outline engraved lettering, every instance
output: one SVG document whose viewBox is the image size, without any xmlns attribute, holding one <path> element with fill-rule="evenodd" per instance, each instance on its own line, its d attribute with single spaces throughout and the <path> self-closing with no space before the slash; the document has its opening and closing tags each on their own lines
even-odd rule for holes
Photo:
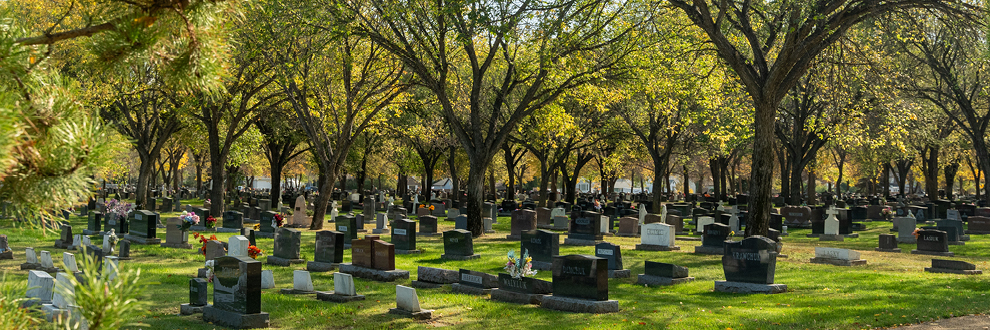
<svg viewBox="0 0 990 330">
<path fill-rule="evenodd" d="M 576 267 L 562 266 L 561 268 L 561 272 L 562 274 L 573 275 L 578 275 L 587 276 L 587 271 L 585 268 L 581 267 Z"/>
<path fill-rule="evenodd" d="M 735 259 L 751 261 L 759 261 L 761 260 L 760 255 L 759 253 L 750 253 L 736 252 L 732 252 L 732 257 Z"/>
<path fill-rule="evenodd" d="M 461 274 L 461 281 L 478 284 L 482 284 L 483 278 L 480 276 L 469 274 Z"/>
<path fill-rule="evenodd" d="M 451 238 L 448 240 L 452 243 L 458 243 L 459 241 L 459 239 L 457 238 Z"/>
<path fill-rule="evenodd" d="M 394 229 L 393 233 L 396 235 L 407 235 L 407 231 L 404 229 Z"/>
<path fill-rule="evenodd" d="M 531 238 L 530 242 L 534 244 L 542 244 L 542 239 L 532 238 Z"/>
<path fill-rule="evenodd" d="M 602 255 L 609 255 L 609 256 L 613 255 L 613 251 L 610 249 L 597 249 L 597 254 Z"/>
</svg>

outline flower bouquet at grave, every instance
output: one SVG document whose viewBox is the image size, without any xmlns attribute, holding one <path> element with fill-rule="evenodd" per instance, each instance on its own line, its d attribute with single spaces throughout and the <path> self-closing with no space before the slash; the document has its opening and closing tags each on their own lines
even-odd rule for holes
<svg viewBox="0 0 990 330">
<path fill-rule="evenodd" d="M 184 231 L 188 230 L 190 226 L 198 224 L 200 220 L 199 216 L 192 212 L 180 213 L 179 218 L 181 221 L 181 223 L 177 228 Z"/>
<path fill-rule="evenodd" d="M 920 235 L 919 231 L 921 230 L 920 228 L 916 228 L 912 233 L 912 235 L 916 238 L 914 239 L 918 239 L 919 235 Z"/>
<path fill-rule="evenodd" d="M 251 258 L 255 259 L 259 256 L 263 255 L 264 251 L 254 245 L 250 245 L 248 248 L 248 254 Z"/>
<path fill-rule="evenodd" d="M 281 227 L 284 225 L 285 221 L 286 215 L 285 215 L 281 213 L 277 213 L 274 217 L 273 224 L 275 228 Z"/>
<path fill-rule="evenodd" d="M 204 267 L 205 268 L 207 269 L 206 274 L 207 279 L 207 283 L 212 283 L 213 281 L 213 277 L 215 264 L 215 260 L 209 260 L 205 262 Z"/>
<path fill-rule="evenodd" d="M 202 247 L 199 249 L 201 254 L 205 256 L 206 252 L 206 246 L 209 241 L 214 240 L 218 240 L 215 234 L 210 236 L 208 239 L 205 234 L 201 234 L 197 232 L 194 232 L 194 238 L 199 240 L 202 244 Z"/>
<path fill-rule="evenodd" d="M 883 208 L 881 212 L 885 219 L 889 221 L 892 220 L 894 214 L 890 208 Z"/>
<path fill-rule="evenodd" d="M 504 269 L 512 278 L 520 279 L 526 276 L 532 276 L 537 274 L 538 271 L 532 270 L 532 263 L 531 265 L 532 258 L 528 256 L 528 251 L 524 250 L 523 254 L 520 258 L 516 258 L 514 251 L 509 251 L 507 254 L 507 262 Z"/>
<path fill-rule="evenodd" d="M 216 225 L 217 221 L 218 220 L 211 215 L 209 216 L 208 216 L 205 223 L 205 227 L 209 229 L 210 228 L 214 228 Z"/>
<path fill-rule="evenodd" d="M 253 226 L 253 230 L 257 231 L 260 230 L 260 224 L 256 224 Z"/>
<path fill-rule="evenodd" d="M 106 209 L 108 214 L 112 214 L 118 219 L 125 219 L 129 213 L 134 210 L 134 204 L 128 203 L 123 202 L 115 199 L 112 199 L 106 203 Z"/>
</svg>

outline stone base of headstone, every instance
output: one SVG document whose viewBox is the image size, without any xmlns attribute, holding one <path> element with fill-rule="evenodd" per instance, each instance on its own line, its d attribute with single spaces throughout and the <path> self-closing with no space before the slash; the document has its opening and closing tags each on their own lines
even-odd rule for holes
<svg viewBox="0 0 990 330">
<path fill-rule="evenodd" d="M 293 264 L 300 264 L 306 261 L 302 259 L 288 259 L 272 256 L 268 256 L 267 259 L 266 264 L 281 266 L 289 266 Z"/>
<path fill-rule="evenodd" d="M 948 273 L 952 274 L 973 275 L 978 275 L 982 274 L 982 270 L 967 270 L 953 269 L 941 268 L 928 267 L 924 268 L 924 272 L 935 273 Z"/>
<path fill-rule="evenodd" d="M 422 310 L 419 312 L 413 312 L 396 308 L 391 308 L 388 313 L 391 314 L 399 315 L 412 318 L 416 320 L 427 320 L 432 318 L 432 314 L 434 310 Z"/>
<path fill-rule="evenodd" d="M 117 260 L 131 260 L 131 258 L 129 257 L 118 257 L 120 256 L 116 257 L 119 259 Z"/>
<path fill-rule="evenodd" d="M 552 270 L 552 262 L 548 262 L 532 261 L 531 263 L 532 267 L 531 268 L 535 270 L 539 270 L 548 271 Z"/>
<path fill-rule="evenodd" d="M 844 236 L 846 238 L 859 238 L 859 234 L 857 233 L 854 233 L 850 234 L 841 235 Z"/>
<path fill-rule="evenodd" d="M 787 286 L 784 284 L 763 284 L 739 282 L 723 281 L 715 281 L 714 288 L 716 292 L 733 293 L 753 293 L 772 294 L 783 293 L 787 291 Z"/>
<path fill-rule="evenodd" d="M 442 236 L 442 233 L 432 233 L 418 232 L 416 233 L 417 237 L 427 237 Z"/>
<path fill-rule="evenodd" d="M 620 237 L 633 238 L 639 238 L 640 236 L 640 234 L 622 233 L 618 233 L 614 236 Z"/>
<path fill-rule="evenodd" d="M 260 219 L 258 220 L 246 218 L 243 218 L 243 223 L 246 224 L 260 224 Z"/>
<path fill-rule="evenodd" d="M 233 228 L 222 228 L 222 227 L 216 229 L 216 232 L 221 233 L 238 233 L 242 230 L 241 229 Z"/>
<path fill-rule="evenodd" d="M 188 315 L 204 313 L 203 312 L 204 307 L 211 306 L 211 305 L 198 306 L 194 306 L 190 304 L 186 303 L 187 304 L 181 304 L 180 307 L 180 314 L 183 315 Z"/>
<path fill-rule="evenodd" d="M 201 268 L 197 270 L 197 278 L 207 278 L 207 272 L 210 270 L 207 268 Z"/>
<path fill-rule="evenodd" d="M 393 270 L 387 271 L 367 268 L 356 266 L 350 263 L 342 263 L 339 267 L 339 272 L 349 274 L 355 277 L 376 280 L 376 281 L 389 282 L 395 281 L 401 279 L 409 279 L 409 271 L 403 270 Z"/>
<path fill-rule="evenodd" d="M 900 253 L 903 251 L 899 248 L 889 249 L 883 249 L 878 247 L 874 249 L 876 250 L 874 251 L 883 252 L 889 252 L 896 253 Z"/>
<path fill-rule="evenodd" d="M 621 270 L 608 270 L 608 278 L 627 278 L 631 276 L 631 271 L 627 269 L 623 269 Z"/>
<path fill-rule="evenodd" d="M 550 230 L 551 229 L 556 229 L 554 225 L 552 224 L 537 224 L 537 229 L 546 229 Z"/>
<path fill-rule="evenodd" d="M 601 301 L 578 299 L 551 295 L 544 298 L 540 306 L 547 309 L 580 313 L 591 313 L 595 314 L 612 313 L 619 311 L 619 305 L 617 300 L 611 300 Z"/>
<path fill-rule="evenodd" d="M 494 230 L 485 230 L 484 233 L 488 234 L 492 234 L 497 232 Z"/>
<path fill-rule="evenodd" d="M 255 239 L 260 238 L 273 239 L 274 237 L 274 232 L 255 231 Z"/>
<path fill-rule="evenodd" d="M 680 250 L 680 246 L 667 246 L 647 244 L 638 244 L 635 246 L 635 250 L 650 251 L 673 251 Z"/>
<path fill-rule="evenodd" d="M 64 319 L 68 316 L 69 311 L 66 309 L 61 309 L 56 306 L 52 304 L 43 304 L 41 308 L 43 314 L 46 321 L 51 322 L 59 318 Z"/>
<path fill-rule="evenodd" d="M 82 232 L 83 235 L 88 235 L 86 236 L 93 235 L 104 235 L 105 233 L 101 231 L 93 231 L 86 229 L 85 228 Z"/>
<path fill-rule="evenodd" d="M 965 245 L 965 242 L 959 241 L 950 241 L 946 243 L 948 244 L 946 245 Z"/>
<path fill-rule="evenodd" d="M 491 300 L 521 304 L 525 304 L 540 305 L 547 295 L 539 294 L 527 294 L 498 289 L 491 289 Z"/>
<path fill-rule="evenodd" d="M 515 235 L 509 234 L 511 235 L 506 235 L 506 240 L 515 241 L 517 241 L 521 239 L 521 235 Z"/>
<path fill-rule="evenodd" d="M 140 237 L 128 234 L 123 236 L 123 239 L 130 241 L 132 244 L 147 245 L 157 245 L 162 243 L 162 240 L 158 238 L 148 238 Z"/>
<path fill-rule="evenodd" d="M 965 230 L 964 233 L 967 234 L 990 234 L 990 231 L 981 231 Z"/>
<path fill-rule="evenodd" d="M 464 285 L 456 283 L 451 284 L 452 291 L 459 293 L 477 295 L 485 295 L 491 293 L 492 289 L 488 289 L 480 288 Z"/>
<path fill-rule="evenodd" d="M 968 235 L 959 235 L 959 240 L 962 241 L 968 241 L 970 240 L 970 236 Z"/>
<path fill-rule="evenodd" d="M 950 257 L 954 256 L 954 252 L 945 252 L 925 251 L 915 249 L 911 251 L 911 254 L 931 255 L 936 256 L 946 256 Z"/>
<path fill-rule="evenodd" d="M 694 254 L 717 255 L 724 255 L 724 247 L 713 247 L 701 245 L 699 246 L 695 246 Z"/>
<path fill-rule="evenodd" d="M 389 229 L 380 229 L 376 228 L 372 230 L 372 234 L 385 234 L 389 232 Z"/>
<path fill-rule="evenodd" d="M 684 241 L 700 241 L 703 240 L 699 237 L 675 237 L 675 240 Z"/>
<path fill-rule="evenodd" d="M 582 246 L 593 246 L 598 244 L 602 242 L 602 241 L 591 240 L 579 239 L 565 238 L 563 244 L 563 245 Z"/>
<path fill-rule="evenodd" d="M 674 285 L 694 281 L 695 277 L 673 278 L 665 277 L 642 274 L 639 274 L 636 284 L 641 285 Z"/>
<path fill-rule="evenodd" d="M 433 289 L 437 288 L 441 288 L 444 284 L 438 283 L 427 282 L 415 280 L 410 282 L 410 287 L 417 288 Z"/>
<path fill-rule="evenodd" d="M 0 260 L 11 260 L 13 259 L 13 255 L 12 251 L 8 251 L 10 250 L 0 253 Z"/>
<path fill-rule="evenodd" d="M 868 260 L 862 259 L 853 260 L 849 260 L 830 258 L 824 258 L 814 257 L 810 259 L 810 263 L 823 264 L 827 264 L 839 266 L 853 266 L 866 265 Z"/>
<path fill-rule="evenodd" d="M 823 234 L 807 234 L 806 237 L 809 238 L 817 238 L 821 236 Z"/>
<path fill-rule="evenodd" d="M 844 241 L 845 235 L 837 234 L 839 235 L 826 234 L 822 234 L 818 237 L 820 241 Z"/>
<path fill-rule="evenodd" d="M 304 295 L 315 294 L 318 292 L 314 291 L 308 291 L 292 289 L 281 289 L 280 292 L 281 294 L 298 295 Z"/>
<path fill-rule="evenodd" d="M 414 250 L 406 250 L 396 249 L 395 252 L 395 254 L 400 254 L 404 255 L 413 254 L 420 254 L 423 252 L 422 251 L 418 249 Z"/>
<path fill-rule="evenodd" d="M 50 268 L 46 268 L 42 267 L 40 265 L 36 268 L 33 268 L 36 270 L 43 271 L 50 274 L 54 276 L 55 275 L 59 272 L 62 271 L 60 268 L 54 267 Z"/>
<path fill-rule="evenodd" d="M 54 245 L 55 248 L 64 249 L 69 249 L 72 243 L 71 241 L 67 242 L 62 242 L 62 240 L 60 239 L 56 239 Z"/>
<path fill-rule="evenodd" d="M 898 237 L 897 240 L 898 243 L 915 244 L 917 243 L 917 239 L 914 237 L 907 237 L 901 238 L 903 237 Z"/>
<path fill-rule="evenodd" d="M 329 272 L 338 267 L 339 264 L 320 262 L 312 261 L 308 261 L 306 266 L 306 270 L 310 272 Z"/>
<path fill-rule="evenodd" d="M 205 226 L 193 225 L 195 226 L 190 226 L 188 230 L 190 231 L 201 232 L 217 232 L 216 227 L 212 228 L 206 228 Z"/>
<path fill-rule="evenodd" d="M 212 306 L 207 306 L 203 308 L 203 314 L 202 318 L 204 322 L 211 323 L 222 326 L 238 329 L 263 328 L 269 327 L 269 314 L 264 312 L 253 314 L 244 314 L 226 311 L 218 309 Z"/>
<path fill-rule="evenodd" d="M 365 300 L 365 295 L 349 295 L 337 294 L 334 292 L 326 292 L 316 291 L 316 297 L 318 300 L 334 302 L 339 303 L 345 303 L 349 302 Z"/>
<path fill-rule="evenodd" d="M 187 243 L 169 243 L 165 242 L 167 243 L 162 243 L 161 242 L 160 247 L 174 248 L 181 249 L 192 249 L 193 247 L 191 244 Z"/>
<path fill-rule="evenodd" d="M 476 259 L 480 258 L 480 254 L 466 255 L 457 255 L 442 254 L 441 259 L 462 261 L 467 260 Z"/>
</svg>

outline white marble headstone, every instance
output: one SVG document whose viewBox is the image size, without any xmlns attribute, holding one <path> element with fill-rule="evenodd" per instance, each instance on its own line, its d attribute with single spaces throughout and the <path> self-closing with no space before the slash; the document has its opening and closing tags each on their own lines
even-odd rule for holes
<svg viewBox="0 0 990 330">
<path fill-rule="evenodd" d="M 641 224 L 643 224 L 645 220 L 645 216 L 647 215 L 647 212 L 645 204 L 640 204 L 639 207 L 638 216 L 640 225 Z"/>
<path fill-rule="evenodd" d="M 82 236 L 82 246 L 87 246 L 92 245 L 92 244 L 91 240 L 89 236 Z"/>
<path fill-rule="evenodd" d="M 824 234 L 829 235 L 839 235 L 839 221 L 835 216 L 839 212 L 833 207 L 826 211 L 828 217 L 824 223 Z"/>
<path fill-rule="evenodd" d="M 334 293 L 341 295 L 350 296 L 356 295 L 355 287 L 352 275 L 344 273 L 336 272 L 334 275 Z"/>
<path fill-rule="evenodd" d="M 821 247 L 815 247 L 815 254 L 816 258 L 825 258 L 845 260 L 847 261 L 858 260 L 860 259 L 860 252 L 852 250 L 846 249 L 835 248 Z"/>
<path fill-rule="evenodd" d="M 415 313 L 421 312 L 421 308 L 419 303 L 417 294 L 415 289 L 397 284 L 396 289 L 396 300 L 398 309 L 399 309 Z"/>
<path fill-rule="evenodd" d="M 37 256 L 33 247 L 27 247 L 25 251 L 26 263 L 32 264 L 36 264 L 39 263 L 38 260 Z"/>
<path fill-rule="evenodd" d="M 56 276 L 55 280 L 52 304 L 60 309 L 67 309 L 74 304 L 74 286 L 70 278 L 67 273 L 59 272 Z"/>
<path fill-rule="evenodd" d="M 118 257 L 113 256 L 109 256 L 104 258 L 103 272 L 107 279 L 111 281 L 115 279 L 119 270 L 119 261 Z"/>
<path fill-rule="evenodd" d="M 82 235 L 80 234 L 74 234 L 73 237 L 73 242 L 71 246 L 70 245 L 70 249 L 76 249 L 81 246 L 82 240 Z"/>
<path fill-rule="evenodd" d="M 235 235 L 230 238 L 228 242 L 228 247 L 227 256 L 248 256 L 248 249 L 250 242 L 245 236 L 241 235 Z"/>
<path fill-rule="evenodd" d="M 261 277 L 261 288 L 264 289 L 271 289 L 275 287 L 275 283 L 272 270 L 262 270 Z"/>
<path fill-rule="evenodd" d="M 42 250 L 41 253 L 40 258 L 41 266 L 46 269 L 54 268 L 53 260 L 52 260 L 50 252 L 48 251 Z"/>
<path fill-rule="evenodd" d="M 703 232 L 706 225 L 712 224 L 715 222 L 713 217 L 707 216 L 699 216 L 697 222 L 697 227 L 696 231 L 699 232 Z"/>
<path fill-rule="evenodd" d="M 735 207 L 730 207 L 729 210 L 730 215 L 729 222 L 729 226 L 730 230 L 737 232 L 741 232 L 740 220 L 738 216 L 739 210 Z"/>
<path fill-rule="evenodd" d="M 675 242 L 674 227 L 670 225 L 662 223 L 649 223 L 641 226 L 641 243 L 647 245 L 674 246 Z"/>
<path fill-rule="evenodd" d="M 43 271 L 35 270 L 30 270 L 28 278 L 28 287 L 26 295 L 28 299 L 37 299 L 44 304 L 50 303 L 53 296 L 54 278 L 49 274 Z"/>
<path fill-rule="evenodd" d="M 666 223 L 667 215 L 668 211 L 667 210 L 667 206 L 668 205 L 665 204 L 661 205 L 661 221 L 659 222 Z"/>
<path fill-rule="evenodd" d="M 376 216 L 376 221 L 377 229 L 381 229 L 384 230 L 388 228 L 388 219 L 386 214 L 384 213 L 377 213 Z"/>
<path fill-rule="evenodd" d="M 559 216 L 566 216 L 565 210 L 564 209 L 560 207 L 557 207 L 552 209 L 550 215 L 551 219 L 552 219 Z"/>
<path fill-rule="evenodd" d="M 610 218 L 607 216 L 600 216 L 600 232 L 604 234 L 610 233 L 609 232 Z"/>
<path fill-rule="evenodd" d="M 72 273 L 79 272 L 78 267 L 75 258 L 73 254 L 68 252 L 64 252 L 63 255 L 63 263 L 65 266 L 67 271 Z"/>
<path fill-rule="evenodd" d="M 293 270 L 293 289 L 301 291 L 314 291 L 312 280 L 309 272 L 302 270 Z"/>
</svg>

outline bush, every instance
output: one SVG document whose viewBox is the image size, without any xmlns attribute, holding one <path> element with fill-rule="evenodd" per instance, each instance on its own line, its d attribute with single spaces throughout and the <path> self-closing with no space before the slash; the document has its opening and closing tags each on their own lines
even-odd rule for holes
<svg viewBox="0 0 990 330">
<path fill-rule="evenodd" d="M 79 265 L 87 282 L 79 283 L 75 277 L 70 276 L 75 292 L 74 298 L 76 307 L 69 318 L 56 322 L 59 329 L 84 329 L 87 325 L 89 330 L 119 329 L 125 326 L 148 326 L 134 321 L 142 316 L 146 308 L 147 303 L 138 299 L 144 294 L 145 284 L 140 282 L 140 269 L 117 269 L 115 278 L 111 279 L 107 276 L 100 276 L 100 265 L 88 254 L 84 251 L 78 255 L 81 261 Z M 102 269 L 103 275 L 109 275 L 115 271 L 109 269 Z M 66 293 L 67 289 L 56 286 L 56 290 Z"/>
</svg>

